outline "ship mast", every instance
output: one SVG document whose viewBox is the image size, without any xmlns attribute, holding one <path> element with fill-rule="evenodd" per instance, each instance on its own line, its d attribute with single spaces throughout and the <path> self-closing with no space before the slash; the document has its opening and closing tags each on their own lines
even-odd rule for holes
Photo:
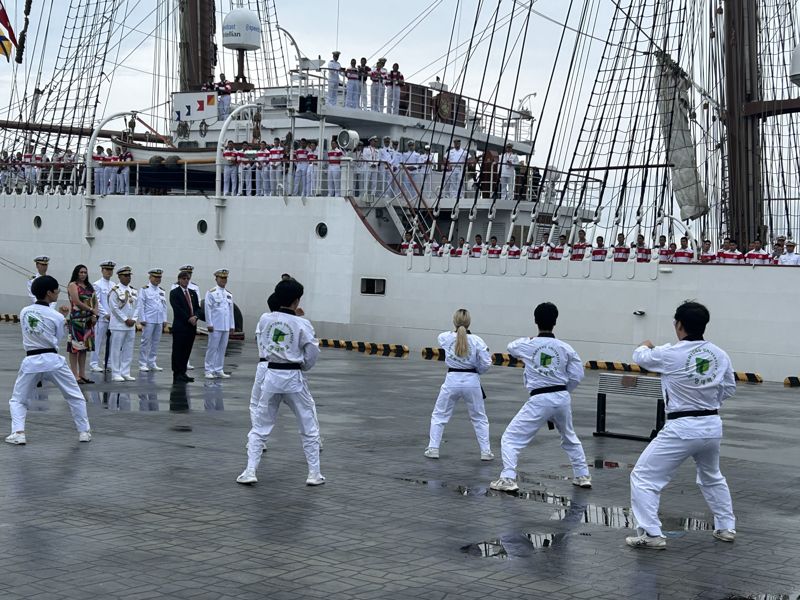
<svg viewBox="0 0 800 600">
<path fill-rule="evenodd" d="M 214 42 L 215 28 L 215 5 L 214 0 L 180 0 L 180 92 L 198 91 L 203 84 L 213 80 L 216 61 L 216 46 Z"/>
</svg>

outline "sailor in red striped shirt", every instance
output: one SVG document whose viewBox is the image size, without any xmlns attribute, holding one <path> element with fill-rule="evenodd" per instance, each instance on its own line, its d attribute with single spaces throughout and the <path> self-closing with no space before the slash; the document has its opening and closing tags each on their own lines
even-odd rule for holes
<svg viewBox="0 0 800 600">
<path fill-rule="evenodd" d="M 256 176 L 256 196 L 265 196 L 270 195 L 269 160 L 270 152 L 266 141 L 262 140 L 256 152 L 255 172 Z"/>
<path fill-rule="evenodd" d="M 34 150 L 32 146 L 27 146 L 22 156 L 24 177 L 29 190 L 32 191 L 35 189 L 36 181 L 36 170 L 34 164 Z"/>
<path fill-rule="evenodd" d="M 104 174 L 104 167 L 103 163 L 105 159 L 105 153 L 102 146 L 97 146 L 96 150 L 92 157 L 93 162 L 96 163 L 93 170 L 94 184 L 94 193 L 97 195 L 104 195 L 105 193 L 106 187 L 103 180 Z M 25 155 L 23 155 L 23 162 L 25 159 Z"/>
<path fill-rule="evenodd" d="M 572 244 L 570 255 L 570 261 L 579 261 L 583 260 L 590 245 L 586 239 L 586 232 L 582 228 L 578 233 L 578 240 Z"/>
<path fill-rule="evenodd" d="M 400 252 L 404 255 L 408 254 L 409 250 L 415 255 L 419 255 L 421 254 L 419 245 L 416 241 L 412 239 L 412 231 L 406 231 L 404 235 L 404 239 L 400 246 Z"/>
<path fill-rule="evenodd" d="M 710 240 L 704 240 L 702 246 L 700 256 L 700 262 L 704 264 L 711 264 L 716 263 L 717 259 L 717 253 L 711 249 L 711 244 Z"/>
<path fill-rule="evenodd" d="M 737 242 L 732 239 L 729 242 L 727 251 L 724 253 L 722 263 L 725 264 L 744 264 L 744 256 L 737 248 Z"/>
<path fill-rule="evenodd" d="M 561 260 L 564 256 L 565 252 L 567 248 L 567 244 L 566 235 L 561 234 L 559 238 L 558 244 L 551 248 L 548 258 L 550 260 Z"/>
<path fill-rule="evenodd" d="M 596 238 L 596 243 L 594 247 L 591 252 L 592 257 L 592 261 L 597 262 L 601 262 L 606 260 L 607 256 L 607 250 L 604 244 L 604 239 L 601 235 Z"/>
<path fill-rule="evenodd" d="M 636 252 L 636 261 L 639 263 L 645 263 L 651 261 L 651 249 L 647 248 L 645 244 L 645 238 L 643 234 L 637 235 Z"/>
<path fill-rule="evenodd" d="M 350 66 L 345 69 L 345 76 L 347 81 L 345 95 L 345 107 L 350 108 L 358 108 L 358 105 L 360 97 L 360 85 L 358 68 L 356 63 L 356 59 L 351 59 Z"/>
<path fill-rule="evenodd" d="M 130 166 L 125 166 L 119 167 L 119 171 L 117 185 L 117 189 L 120 194 L 129 195 L 130 187 Z M 118 159 L 120 162 L 127 163 L 132 162 L 134 159 L 132 152 L 126 148 L 123 152 L 121 148 L 118 148 Z"/>
<path fill-rule="evenodd" d="M 717 253 L 717 264 L 724 264 L 725 254 L 727 253 L 730 243 L 730 237 L 724 238 L 721 246 Z"/>
<path fill-rule="evenodd" d="M 383 112 L 384 106 L 385 88 L 384 81 L 388 74 L 388 72 L 385 66 L 387 58 L 380 58 L 375 66 L 370 70 L 371 88 L 371 98 L 370 109 L 375 112 Z"/>
<path fill-rule="evenodd" d="M 303 138 L 299 142 L 300 146 L 295 151 L 294 156 L 295 164 L 294 195 L 299 196 L 306 196 L 306 190 L 305 186 L 308 167 L 308 157 L 307 140 Z"/>
<path fill-rule="evenodd" d="M 694 252 L 688 245 L 688 238 L 685 236 L 680 238 L 680 247 L 676 249 L 673 255 L 673 262 L 677 264 L 686 264 L 691 263 L 694 258 Z"/>
<path fill-rule="evenodd" d="M 516 243 L 515 236 L 510 236 L 508 243 L 508 251 L 507 255 L 509 259 L 520 259 L 521 254 L 521 250 Z"/>
<path fill-rule="evenodd" d="M 549 253 L 550 247 L 551 247 L 548 240 L 549 238 L 549 234 L 545 232 L 541 243 L 537 245 L 533 244 L 528 247 L 528 259 L 533 260 L 539 260 L 542 256 L 544 252 L 546 246 Z"/>
<path fill-rule="evenodd" d="M 462 256 L 465 250 L 465 239 L 462 237 L 460 237 L 457 246 L 451 250 L 451 256 L 455 256 L 460 257 Z"/>
<path fill-rule="evenodd" d="M 754 248 L 745 255 L 746 263 L 752 265 L 766 265 L 772 263 L 770 253 L 765 250 L 762 246 L 762 242 L 759 238 L 754 241 Z"/>
<path fill-rule="evenodd" d="M 429 234 L 425 234 L 424 237 L 425 242 L 430 245 L 430 251 L 432 256 L 439 256 L 440 246 L 438 242 L 430 237 Z"/>
<path fill-rule="evenodd" d="M 617 239 L 617 244 L 613 246 L 613 258 L 614 262 L 627 262 L 630 256 L 630 249 L 627 245 L 625 241 L 625 236 L 623 233 L 619 233 Z"/>
<path fill-rule="evenodd" d="M 344 154 L 342 150 L 338 147 L 338 143 L 335 139 L 330 142 L 331 146 L 327 153 L 327 168 L 328 196 L 335 197 L 341 196 L 341 160 Z"/>
<path fill-rule="evenodd" d="M 667 239 L 665 235 L 661 235 L 659 238 L 658 247 L 657 245 L 658 251 L 659 263 L 663 264 L 671 262 L 672 258 L 672 253 L 667 242 Z"/>
<path fill-rule="evenodd" d="M 400 73 L 398 63 L 394 63 L 391 71 L 387 75 L 386 80 L 387 96 L 387 108 L 386 112 L 389 114 L 399 114 L 400 94 L 400 90 L 404 83 L 404 78 L 401 72 Z"/>
<path fill-rule="evenodd" d="M 283 192 L 284 184 L 284 150 L 280 138 L 276 137 L 270 150 L 269 165 L 270 163 L 270 179 L 272 194 L 276 196 Z"/>
<path fill-rule="evenodd" d="M 223 172 L 223 195 L 227 196 L 236 194 L 238 191 L 238 152 L 234 147 L 234 141 L 228 140 L 226 147 L 222 154 L 224 167 Z"/>
<path fill-rule="evenodd" d="M 117 167 L 110 164 L 112 162 L 116 162 L 112 146 L 106 149 L 104 173 L 104 182 L 106 186 L 106 194 L 115 194 L 116 188 L 116 183 Z"/>
<path fill-rule="evenodd" d="M 307 196 L 316 196 L 317 190 L 316 184 L 319 161 L 319 155 L 317 151 L 317 143 L 313 139 L 309 144 L 307 158 L 308 156 L 308 166 L 306 172 L 306 186 L 305 188 Z"/>
<path fill-rule="evenodd" d="M 451 254 L 451 248 L 448 237 L 446 235 L 442 235 L 440 243 L 438 247 L 437 253 L 440 257 L 446 254 Z"/>
<path fill-rule="evenodd" d="M 497 239 L 495 235 L 490 238 L 490 243 L 487 248 L 487 252 L 488 258 L 493 259 L 499 258 L 502 251 L 502 247 L 497 244 Z"/>
<path fill-rule="evenodd" d="M 479 258 L 482 254 L 484 247 L 482 240 L 482 236 L 478 233 L 475 237 L 475 243 L 470 251 L 470 257 L 475 258 Z"/>
</svg>

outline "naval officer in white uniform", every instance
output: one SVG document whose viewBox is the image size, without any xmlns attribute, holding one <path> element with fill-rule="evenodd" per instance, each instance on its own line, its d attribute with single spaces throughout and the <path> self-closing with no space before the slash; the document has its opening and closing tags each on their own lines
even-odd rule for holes
<svg viewBox="0 0 800 600">
<path fill-rule="evenodd" d="M 208 336 L 208 343 L 205 358 L 205 378 L 210 379 L 231 377 L 223 369 L 224 359 L 230 333 L 234 332 L 234 305 L 232 294 L 226 289 L 229 273 L 228 269 L 218 269 L 214 274 L 217 285 L 209 290 L 205 295 L 204 304 L 205 320 L 207 324 Z"/>
<path fill-rule="evenodd" d="M 167 318 L 167 310 L 168 302 L 165 291 L 160 286 L 163 274 L 163 270 L 159 268 L 153 268 L 148 272 L 149 278 L 149 284 L 141 289 L 139 295 L 139 309 L 138 314 L 142 329 L 142 333 L 140 342 L 139 367 L 139 372 L 158 371 L 164 370 L 156 364 L 159 343 Z"/>
<path fill-rule="evenodd" d="M 49 263 L 49 256 L 37 256 L 34 260 L 35 266 L 37 270 L 37 274 L 31 276 L 28 281 L 27 286 L 27 292 L 32 304 L 38 302 L 32 291 L 32 284 L 37 278 L 47 274 Z M 56 307 L 54 302 L 52 308 Z"/>
<path fill-rule="evenodd" d="M 695 462 L 697 474 L 696 481 L 714 517 L 713 537 L 725 542 L 733 542 L 736 534 L 731 496 L 726 480 L 719 470 L 719 457 L 722 434 L 722 423 L 718 413 L 723 401 L 735 394 L 736 384 L 730 359 L 726 353 L 703 337 L 711 314 L 701 303 L 687 301 L 677 308 L 674 317 L 674 327 L 678 342 L 655 347 L 648 339 L 634 351 L 633 362 L 650 371 L 660 373 L 667 420 L 666 425 L 644 450 L 631 474 L 631 506 L 638 528 L 638 535 L 625 538 L 629 546 L 647 549 L 666 549 L 666 542 L 658 515 L 661 490 L 666 486 L 679 466 L 690 456 Z"/>
<path fill-rule="evenodd" d="M 113 285 L 108 295 L 108 306 L 111 317 L 110 321 L 111 339 L 110 361 L 112 372 L 112 381 L 118 382 L 131 381 L 136 379 L 130 375 L 130 370 L 135 339 L 135 328 L 138 312 L 138 297 L 137 290 L 130 285 L 132 270 L 130 266 L 122 266 L 117 271 L 119 283 Z"/>
<path fill-rule="evenodd" d="M 106 370 L 104 353 L 109 351 L 106 347 L 109 343 L 107 332 L 109 331 L 110 315 L 108 307 L 108 295 L 114 283 L 110 279 L 116 265 L 115 261 L 108 260 L 100 263 L 101 273 L 102 277 L 93 284 L 98 302 L 98 309 L 99 313 L 95 327 L 95 345 L 90 360 L 90 368 L 92 372 L 103 372 Z M 103 351 L 101 353 L 101 343 L 103 347 Z"/>
</svg>

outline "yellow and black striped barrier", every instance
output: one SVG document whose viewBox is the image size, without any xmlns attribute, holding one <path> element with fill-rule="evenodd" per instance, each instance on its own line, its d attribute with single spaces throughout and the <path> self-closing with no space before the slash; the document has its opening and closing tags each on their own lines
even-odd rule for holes
<svg viewBox="0 0 800 600">
<path fill-rule="evenodd" d="M 784 379 L 784 386 L 787 387 L 800 387 L 800 377 L 794 376 L 789 376 Z"/>
<path fill-rule="evenodd" d="M 443 349 L 441 348 L 424 347 L 421 351 L 422 358 L 426 360 L 430 360 L 445 361 L 445 353 Z"/>
<path fill-rule="evenodd" d="M 520 368 L 524 368 L 524 362 L 506 353 L 492 353 L 492 364 L 494 365 Z"/>
<path fill-rule="evenodd" d="M 0 314 L 0 321 L 5 322 L 15 323 L 19 323 L 19 315 L 15 314 Z"/>
<path fill-rule="evenodd" d="M 347 340 L 337 340 L 322 338 L 320 340 L 320 346 L 324 348 L 337 348 L 360 352 L 372 355 L 403 357 L 409 353 L 408 347 L 400 344 L 384 344 Z"/>
<path fill-rule="evenodd" d="M 751 383 L 763 383 L 763 379 L 761 375 L 757 373 L 743 372 L 734 372 L 735 377 L 736 381 L 746 382 Z"/>
<path fill-rule="evenodd" d="M 626 372 L 632 372 L 658 376 L 658 373 L 651 372 L 635 364 L 630 364 L 621 362 L 599 361 L 587 361 L 584 365 L 585 369 L 596 370 L 602 370 Z M 736 381 L 751 383 L 763 383 L 763 379 L 761 375 L 757 373 L 745 372 L 734 372 Z"/>
</svg>

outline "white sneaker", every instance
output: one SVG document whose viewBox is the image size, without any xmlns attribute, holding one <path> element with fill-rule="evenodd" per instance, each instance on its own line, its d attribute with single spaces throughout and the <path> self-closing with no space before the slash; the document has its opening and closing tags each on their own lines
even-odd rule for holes
<svg viewBox="0 0 800 600">
<path fill-rule="evenodd" d="M 5 438 L 5 442 L 10 444 L 19 445 L 26 445 L 26 436 L 24 432 L 20 433 L 13 433 Z"/>
<path fill-rule="evenodd" d="M 499 479 L 490 483 L 490 488 L 495 490 L 502 491 L 515 491 L 519 489 L 516 480 L 511 478 L 504 477 L 500 477 Z"/>
<path fill-rule="evenodd" d="M 240 484 L 250 485 L 258 481 L 254 470 L 250 469 L 246 469 L 237 477 L 236 482 Z"/>
<path fill-rule="evenodd" d="M 653 537 L 643 533 L 643 535 L 626 537 L 625 541 L 627 545 L 637 548 L 660 550 L 666 549 L 666 538 L 658 536 Z"/>
<path fill-rule="evenodd" d="M 306 486 L 316 486 L 321 485 L 325 483 L 325 477 L 318 473 L 309 473 L 306 482 Z"/>
<path fill-rule="evenodd" d="M 113 382 L 124 382 L 127 380 L 122 376 L 113 376 L 112 379 Z"/>
<path fill-rule="evenodd" d="M 424 456 L 428 458 L 434 459 L 438 459 L 439 457 L 439 449 L 430 447 L 424 451 Z"/>
<path fill-rule="evenodd" d="M 100 365 L 91 365 L 90 368 L 91 372 L 97 372 L 101 373 L 106 371 L 105 370 L 104 368 L 99 366 Z"/>
<path fill-rule="evenodd" d="M 217 377 L 225 379 L 230 378 L 231 378 L 231 375 L 224 372 L 219 372 L 218 374 L 217 372 Z"/>
<path fill-rule="evenodd" d="M 715 538 L 725 542 L 734 542 L 736 534 L 736 531 L 731 529 L 726 529 L 724 530 L 714 530 L 712 535 Z"/>
<path fill-rule="evenodd" d="M 148 367 L 139 365 L 139 372 L 149 372 L 150 370 Z"/>
<path fill-rule="evenodd" d="M 216 375 L 213 373 L 205 373 L 205 379 L 211 380 L 216 379 Z"/>
<path fill-rule="evenodd" d="M 495 458 L 493 452 L 490 450 L 485 452 L 481 452 L 481 461 L 490 461 L 494 459 Z"/>
<path fill-rule="evenodd" d="M 88 430 L 84 432 L 79 432 L 79 439 L 78 437 L 79 442 L 90 442 L 92 438 L 91 434 Z"/>
<path fill-rule="evenodd" d="M 149 368 L 150 371 L 159 372 L 163 371 L 164 369 L 155 365 L 151 366 Z"/>
<path fill-rule="evenodd" d="M 572 484 L 578 487 L 585 488 L 591 488 L 592 486 L 591 476 L 587 475 L 588 476 L 581 476 L 573 478 Z"/>
<path fill-rule="evenodd" d="M 125 381 L 135 381 L 136 379 L 135 377 L 128 375 L 124 375 L 122 376 Z"/>
<path fill-rule="evenodd" d="M 187 363 L 187 369 L 190 370 L 194 370 L 195 367 L 189 363 Z"/>
</svg>

